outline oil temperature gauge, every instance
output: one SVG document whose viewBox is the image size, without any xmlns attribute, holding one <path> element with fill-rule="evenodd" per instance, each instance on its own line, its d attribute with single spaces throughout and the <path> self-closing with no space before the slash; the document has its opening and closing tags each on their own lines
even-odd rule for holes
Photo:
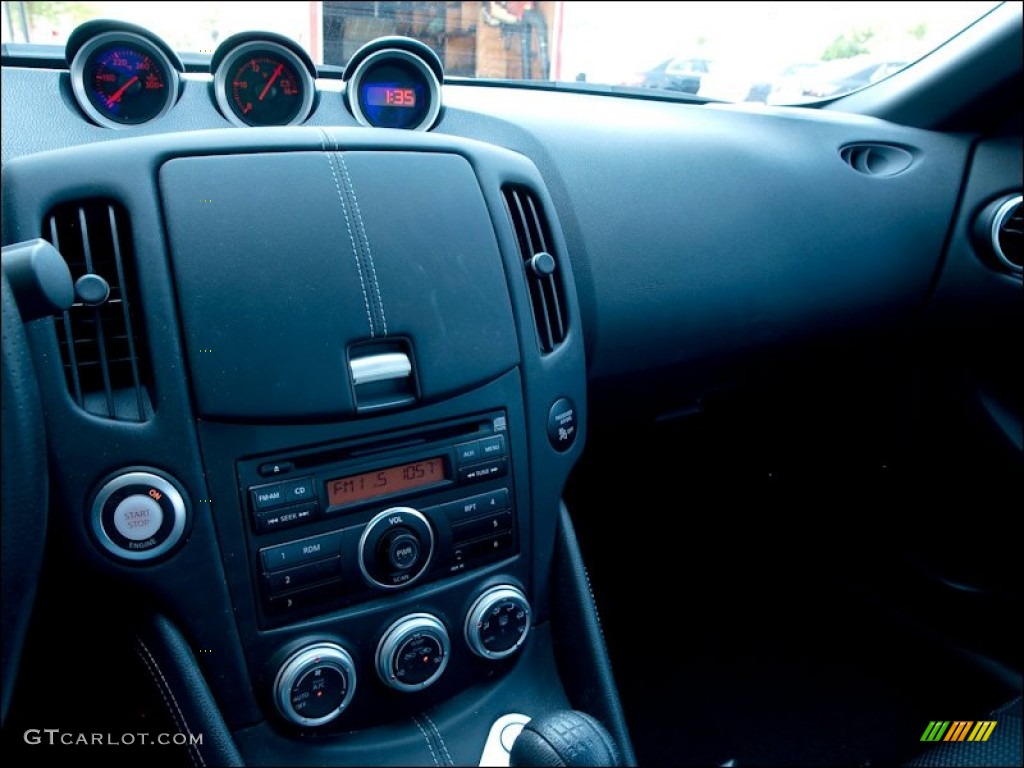
<svg viewBox="0 0 1024 768">
<path fill-rule="evenodd" d="M 166 54 L 149 39 L 133 32 L 117 30 L 96 35 L 78 49 L 71 62 L 71 84 L 77 101 L 85 113 L 97 124 L 112 128 L 125 128 L 145 123 L 165 114 L 176 102 L 179 85 L 178 72 Z"/>
<path fill-rule="evenodd" d="M 221 112 L 233 123 L 240 126 L 282 126 L 302 123 L 310 114 L 315 86 L 308 66 L 293 49 L 283 44 L 265 39 L 257 39 L 236 44 L 229 38 L 214 57 L 215 74 L 214 83 L 216 99 Z"/>
</svg>

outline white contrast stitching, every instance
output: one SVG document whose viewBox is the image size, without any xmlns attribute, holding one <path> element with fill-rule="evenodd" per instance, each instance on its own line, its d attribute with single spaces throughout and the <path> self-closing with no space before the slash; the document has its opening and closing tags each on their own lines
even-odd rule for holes
<svg viewBox="0 0 1024 768">
<path fill-rule="evenodd" d="M 455 764 L 446 745 L 441 732 L 431 719 L 425 712 L 423 716 L 429 724 L 437 736 L 443 755 L 446 759 L 448 764 L 454 766 Z"/>
<path fill-rule="evenodd" d="M 177 725 L 182 728 L 189 735 L 191 743 L 193 734 L 170 686 L 162 672 L 157 661 L 142 639 L 137 637 L 136 641 L 138 646 L 136 652 L 143 661 L 151 675 L 154 679 L 168 709 L 174 718 Z M 196 765 L 196 758 L 198 758 L 198 765 L 205 766 L 205 762 L 197 745 L 190 743 L 187 751 L 194 765 Z M 139 651 L 139 647 L 149 657 L 148 663 Z M 168 694 L 174 705 L 173 711 L 167 698 Z M 161 679 L 157 681 L 153 672 L 154 668 Z M 192 749 L 195 753 L 195 757 L 192 757 Z M 178 716 L 173 715 L 175 709 Z"/>
<path fill-rule="evenodd" d="M 418 727 L 426 742 L 435 766 L 439 766 L 441 765 L 438 760 L 428 735 L 425 730 L 414 715 L 411 718 L 416 725 Z"/>
<path fill-rule="evenodd" d="M 370 308 L 370 303 L 365 284 L 362 265 L 360 261 L 359 252 L 353 232 L 347 205 L 346 206 L 332 155 L 325 143 L 326 135 L 321 129 L 321 144 L 324 149 L 331 173 L 342 209 L 346 227 L 351 245 L 353 249 L 353 256 L 355 260 L 369 326 L 370 337 L 375 338 L 375 327 Z"/>
<path fill-rule="evenodd" d="M 136 648 L 136 653 L 151 677 L 155 686 L 160 694 L 165 706 L 178 728 L 183 728 L 183 727 L 169 701 L 152 667 L 139 648 Z M 193 765 L 197 765 L 195 758 L 190 750 L 186 750 Z"/>
<path fill-rule="evenodd" d="M 353 207 L 357 222 L 357 232 L 361 233 L 362 241 L 365 246 L 365 252 L 369 262 L 373 288 L 375 289 L 383 326 L 383 335 L 387 336 L 387 322 L 380 288 L 375 268 L 375 264 L 360 208 L 355 187 L 347 167 L 347 163 L 344 154 L 339 153 L 340 165 L 353 201 Z"/>
</svg>

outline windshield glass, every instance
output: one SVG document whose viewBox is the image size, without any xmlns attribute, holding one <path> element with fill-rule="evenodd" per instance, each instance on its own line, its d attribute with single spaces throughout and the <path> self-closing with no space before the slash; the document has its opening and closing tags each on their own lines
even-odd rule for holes
<svg viewBox="0 0 1024 768">
<path fill-rule="evenodd" d="M 532 2 L 2 2 L 2 42 L 62 46 L 75 26 L 91 18 L 121 19 L 150 29 L 180 52 L 210 55 L 227 36 L 246 30 L 272 31 L 292 38 L 306 49 L 318 65 L 343 65 L 362 44 L 385 34 L 416 37 L 439 52 L 448 77 L 575 82 L 692 95 L 701 98 L 788 104 L 836 96 L 871 84 L 922 57 L 999 4 L 992 2 L 595 2 L 543 0 Z"/>
</svg>

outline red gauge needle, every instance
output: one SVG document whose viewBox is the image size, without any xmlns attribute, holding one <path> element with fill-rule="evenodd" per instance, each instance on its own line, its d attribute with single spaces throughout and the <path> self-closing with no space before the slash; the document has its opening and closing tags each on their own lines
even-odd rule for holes
<svg viewBox="0 0 1024 768">
<path fill-rule="evenodd" d="M 279 64 L 261 92 L 258 98 L 259 101 L 262 101 L 269 90 L 281 73 L 283 69 L 284 64 Z"/>
<path fill-rule="evenodd" d="M 111 107 L 120 100 L 123 94 L 128 88 L 139 80 L 139 76 L 134 76 L 123 85 L 113 94 L 107 99 L 107 108 Z"/>
</svg>

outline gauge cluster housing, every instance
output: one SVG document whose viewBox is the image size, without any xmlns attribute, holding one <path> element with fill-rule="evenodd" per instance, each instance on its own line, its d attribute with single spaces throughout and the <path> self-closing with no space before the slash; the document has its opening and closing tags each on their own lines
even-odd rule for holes
<svg viewBox="0 0 1024 768">
<path fill-rule="evenodd" d="M 82 24 L 72 35 L 66 47 L 66 59 L 70 68 L 72 89 L 77 103 L 87 117 L 100 126 L 116 129 L 127 128 L 159 119 L 174 107 L 180 94 L 180 76 L 184 69 L 180 58 L 168 45 L 146 29 L 125 23 L 102 20 Z"/>
<path fill-rule="evenodd" d="M 151 31 L 129 23 L 111 20 L 95 20 L 79 26 L 65 47 L 74 99 L 84 116 L 100 127 L 124 130 L 154 122 L 170 113 L 181 97 L 186 78 L 204 78 L 204 73 L 186 74 L 181 59 L 167 43 Z M 318 68 L 308 53 L 295 41 L 281 34 L 263 31 L 245 31 L 225 39 L 211 56 L 207 81 L 211 100 L 228 123 L 241 127 L 291 126 L 305 124 L 318 108 L 321 96 L 338 98 L 328 89 L 318 88 Z M 437 54 L 421 41 L 399 35 L 375 39 L 358 50 L 344 68 L 342 98 L 346 109 L 359 125 L 425 131 L 438 122 L 442 105 L 443 64 Z"/>
</svg>

